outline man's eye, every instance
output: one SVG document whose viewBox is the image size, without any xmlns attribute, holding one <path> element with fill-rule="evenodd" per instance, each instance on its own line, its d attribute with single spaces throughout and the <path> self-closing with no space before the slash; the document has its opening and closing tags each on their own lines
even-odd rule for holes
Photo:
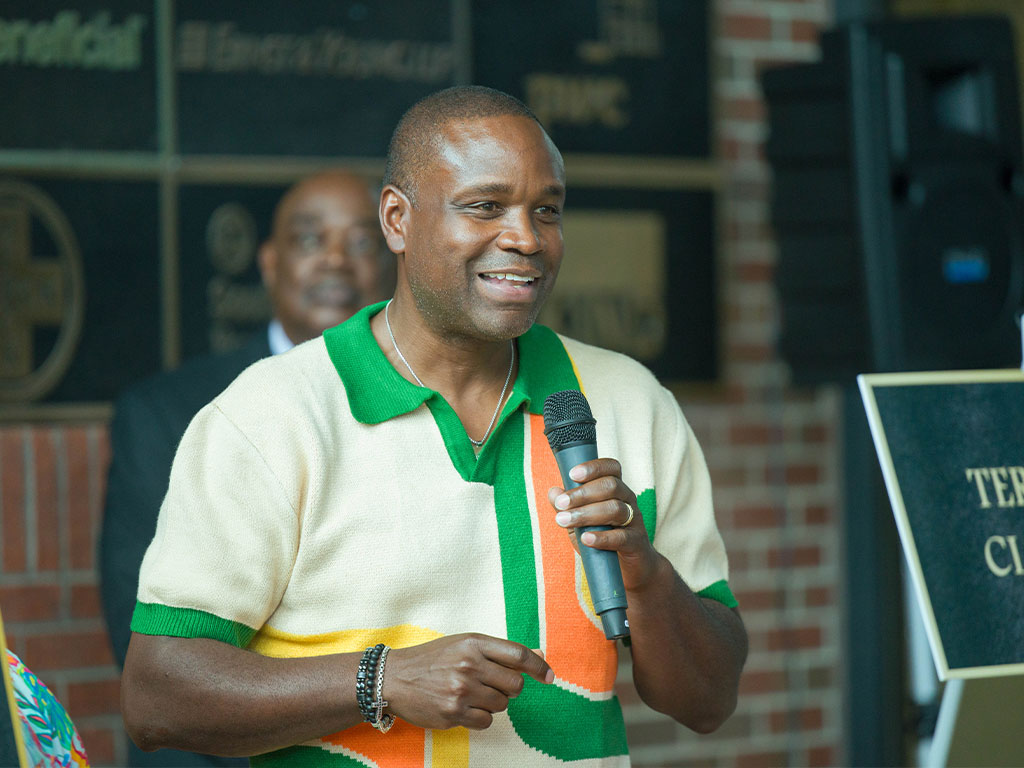
<svg viewBox="0 0 1024 768">
<path fill-rule="evenodd" d="M 483 202 L 477 203 L 471 206 L 473 209 L 484 212 L 495 212 L 499 210 L 498 204 L 492 201 L 485 201 Z"/>
<path fill-rule="evenodd" d="M 560 217 L 561 213 L 560 209 L 554 206 L 543 206 L 538 209 L 538 213 L 548 218 L 556 218 Z"/>
<path fill-rule="evenodd" d="M 319 249 L 321 245 L 321 239 L 319 235 L 315 233 L 303 233 L 296 236 L 295 241 L 296 244 L 301 250 L 308 251 Z"/>
</svg>

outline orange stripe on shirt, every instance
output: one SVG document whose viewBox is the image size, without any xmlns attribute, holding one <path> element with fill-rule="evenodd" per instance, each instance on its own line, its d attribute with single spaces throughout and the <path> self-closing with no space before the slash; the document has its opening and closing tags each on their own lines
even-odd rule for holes
<svg viewBox="0 0 1024 768">
<path fill-rule="evenodd" d="M 422 767 L 425 763 L 425 733 L 423 729 L 398 719 L 391 730 L 385 734 L 378 731 L 367 723 L 357 725 L 340 732 L 321 738 L 323 742 L 340 746 L 366 757 L 373 764 L 380 766 Z"/>
<path fill-rule="evenodd" d="M 530 414 L 531 471 L 540 533 L 546 630 L 545 652 L 547 661 L 560 679 L 597 694 L 612 691 L 617 670 L 617 655 L 613 641 L 605 640 L 603 633 L 583 611 L 584 596 L 578 593 L 576 585 L 576 562 L 578 557 L 570 541 L 567 531 L 555 522 L 555 511 L 548 502 L 547 491 L 552 486 L 563 487 L 553 453 L 548 448 L 542 415 Z"/>
</svg>

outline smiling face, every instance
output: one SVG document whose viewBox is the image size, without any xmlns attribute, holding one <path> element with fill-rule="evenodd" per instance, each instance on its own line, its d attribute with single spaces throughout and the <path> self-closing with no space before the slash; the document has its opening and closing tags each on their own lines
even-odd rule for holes
<svg viewBox="0 0 1024 768">
<path fill-rule="evenodd" d="M 399 264 L 400 291 L 406 283 L 421 316 L 437 336 L 495 341 L 515 338 L 530 328 L 554 284 L 563 254 L 561 214 L 565 196 L 564 168 L 558 151 L 536 121 L 523 116 L 504 115 L 448 124 L 441 129 L 435 160 L 417 178 L 416 205 L 406 205 L 400 241 L 388 236 L 393 249 L 405 255 Z"/>
<path fill-rule="evenodd" d="M 376 213 L 366 181 L 350 174 L 330 172 L 309 178 L 290 191 L 281 202 L 275 215 L 272 237 L 260 250 L 260 268 L 276 317 L 291 340 L 298 343 L 320 335 L 323 331 L 345 320 L 368 303 L 380 299 L 387 290 L 382 284 L 384 274 L 383 245 Z"/>
</svg>

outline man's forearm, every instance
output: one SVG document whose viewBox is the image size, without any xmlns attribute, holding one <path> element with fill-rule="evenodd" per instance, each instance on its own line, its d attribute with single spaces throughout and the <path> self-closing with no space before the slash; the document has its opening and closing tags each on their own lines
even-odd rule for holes
<svg viewBox="0 0 1024 768">
<path fill-rule="evenodd" d="M 166 747 L 229 756 L 249 756 L 300 743 L 356 725 L 362 720 L 356 702 L 354 684 L 360 653 L 293 659 L 267 658 L 214 640 L 176 638 L 135 634 L 130 645 L 122 685 L 122 708 L 128 733 L 141 748 L 148 750 Z"/>
<path fill-rule="evenodd" d="M 336 733 L 363 721 L 354 691 L 360 652 L 291 659 L 268 658 L 213 640 L 137 635 L 132 638 L 122 682 L 122 708 L 129 735 L 144 750 L 168 747 L 229 756 L 259 754 Z M 551 683 L 555 675 L 541 655 L 521 644 L 476 633 L 464 633 L 389 651 L 382 693 L 388 704 L 388 713 L 420 728 L 488 728 L 495 713 L 507 710 L 509 698 L 522 693 L 524 673 L 543 683 Z"/>
<path fill-rule="evenodd" d="M 628 592 L 634 682 L 641 697 L 652 708 L 670 715 L 679 722 L 696 731 L 706 733 L 718 728 L 735 710 L 739 677 L 747 654 L 747 638 L 742 622 L 736 612 L 715 601 L 700 598 L 689 589 L 665 558 L 659 556 L 659 563 L 654 576 L 640 590 Z"/>
</svg>

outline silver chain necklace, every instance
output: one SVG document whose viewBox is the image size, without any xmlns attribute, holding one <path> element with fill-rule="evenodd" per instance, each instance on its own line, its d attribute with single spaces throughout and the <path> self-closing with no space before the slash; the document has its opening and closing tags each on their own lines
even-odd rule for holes
<svg viewBox="0 0 1024 768">
<path fill-rule="evenodd" d="M 510 340 L 511 361 L 503 388 L 486 431 L 481 439 L 477 440 L 467 435 L 467 437 L 474 446 L 479 447 L 483 445 L 490 433 L 497 419 L 509 385 L 515 362 L 515 344 Z M 409 371 L 412 376 L 420 387 L 428 388 L 418 376 L 398 346 L 390 324 L 388 311 L 393 299 L 392 297 L 385 306 L 385 322 L 392 343 L 396 352 Z"/>
</svg>

